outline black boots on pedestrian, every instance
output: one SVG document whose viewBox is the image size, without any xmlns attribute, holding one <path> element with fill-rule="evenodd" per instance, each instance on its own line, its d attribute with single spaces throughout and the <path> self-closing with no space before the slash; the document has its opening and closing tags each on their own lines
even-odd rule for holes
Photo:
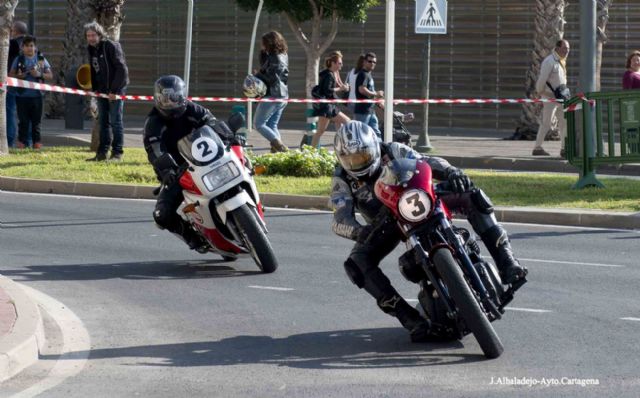
<svg viewBox="0 0 640 398">
<path fill-rule="evenodd" d="M 510 245 L 506 231 L 497 224 L 481 234 L 481 238 L 494 260 L 499 271 L 503 283 L 508 284 L 513 283 L 527 275 L 528 270 L 515 259 Z"/>
</svg>

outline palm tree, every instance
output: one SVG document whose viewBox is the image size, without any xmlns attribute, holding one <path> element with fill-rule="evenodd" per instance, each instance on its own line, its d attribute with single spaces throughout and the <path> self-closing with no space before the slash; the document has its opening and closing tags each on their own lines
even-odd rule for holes
<svg viewBox="0 0 640 398">
<path fill-rule="evenodd" d="M 601 84 L 601 80 L 600 76 L 601 72 L 602 59 L 603 45 L 607 42 L 608 38 L 605 32 L 607 23 L 609 18 L 609 14 L 608 12 L 609 8 L 613 2 L 613 0 L 598 0 L 597 3 L 597 37 L 596 60 L 596 90 L 600 92 Z"/>
<path fill-rule="evenodd" d="M 7 65 L 9 45 L 10 35 L 14 17 L 15 9 L 19 0 L 5 0 L 0 3 L 0 81 L 6 81 L 7 73 Z M 2 88 L 0 95 L 0 156 L 8 154 L 8 146 L 6 130 L 6 91 Z"/>
<path fill-rule="evenodd" d="M 540 65 L 542 61 L 550 52 L 554 47 L 556 42 L 564 37 L 564 26 L 566 22 L 564 18 L 564 13 L 567 3 L 565 0 L 537 0 L 536 5 L 534 43 L 534 47 L 531 53 L 531 63 L 526 74 L 525 92 L 526 98 L 536 98 L 535 85 L 540 69 Z M 535 139 L 538 128 L 538 116 L 541 110 L 540 104 L 525 103 L 523 106 L 523 111 L 520 118 L 517 123 L 516 130 L 511 139 L 524 139 L 531 140 Z"/>
<path fill-rule="evenodd" d="M 63 42 L 63 47 L 64 51 L 59 63 L 60 67 L 55 76 L 55 84 L 61 85 L 65 85 L 66 74 L 74 68 L 82 64 L 86 57 L 86 42 L 83 32 L 83 25 L 89 20 L 87 0 L 67 0 L 67 21 L 65 29 L 65 39 Z M 48 105 L 48 114 L 53 117 L 64 115 L 64 95 L 59 93 L 52 93 Z"/>
</svg>

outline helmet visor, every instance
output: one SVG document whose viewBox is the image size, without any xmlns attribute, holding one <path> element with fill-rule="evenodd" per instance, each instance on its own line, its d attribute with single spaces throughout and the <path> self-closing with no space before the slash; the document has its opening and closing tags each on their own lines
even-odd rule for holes
<svg viewBox="0 0 640 398">
<path fill-rule="evenodd" d="M 371 165 L 374 161 L 373 154 L 371 150 L 367 150 L 354 153 L 346 154 L 340 156 L 340 160 L 343 167 L 348 170 L 353 172 L 357 172 L 361 170 L 365 169 Z"/>
<path fill-rule="evenodd" d="M 169 110 L 179 108 L 184 105 L 185 98 L 183 94 L 175 92 L 173 89 L 165 89 L 160 93 L 156 94 L 156 103 L 158 107 L 165 110 Z"/>
</svg>

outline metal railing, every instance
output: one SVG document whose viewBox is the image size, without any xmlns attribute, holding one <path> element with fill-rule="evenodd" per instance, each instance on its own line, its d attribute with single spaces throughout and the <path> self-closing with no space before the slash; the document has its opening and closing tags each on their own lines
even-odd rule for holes
<svg viewBox="0 0 640 398">
<path fill-rule="evenodd" d="M 574 97 L 564 104 L 567 127 L 566 152 L 569 163 L 578 168 L 580 176 L 573 188 L 579 189 L 589 186 L 605 187 L 595 176 L 597 165 L 610 164 L 618 165 L 628 163 L 640 163 L 640 90 L 625 90 L 612 92 L 594 92 Z"/>
</svg>

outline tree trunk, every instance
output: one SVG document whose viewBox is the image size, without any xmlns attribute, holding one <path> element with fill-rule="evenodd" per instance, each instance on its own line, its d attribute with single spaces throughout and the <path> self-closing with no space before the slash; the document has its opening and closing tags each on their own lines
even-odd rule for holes
<svg viewBox="0 0 640 398">
<path fill-rule="evenodd" d="M 608 38 L 606 34 L 606 26 L 609 18 L 609 14 L 608 12 L 609 8 L 613 2 L 613 0 L 597 0 L 597 36 L 596 59 L 596 91 L 600 91 L 601 87 L 601 70 L 603 46 L 607 42 Z"/>
<path fill-rule="evenodd" d="M 60 59 L 59 70 L 55 71 L 55 84 L 65 86 L 67 73 L 75 73 L 76 68 L 86 60 L 87 46 L 83 31 L 83 25 L 89 21 L 89 17 L 87 11 L 87 0 L 67 0 L 67 22 L 65 28 L 65 38 L 63 42 L 63 54 Z M 50 97 L 47 106 L 47 112 L 49 116 L 55 118 L 64 116 L 64 111 L 65 95 L 60 93 L 50 93 Z"/>
<path fill-rule="evenodd" d="M 541 62 L 554 48 L 557 41 L 562 39 L 564 34 L 564 26 L 566 22 L 564 18 L 564 13 L 566 6 L 565 0 L 537 0 L 536 5 L 535 27 L 534 38 L 534 46 L 531 56 L 531 63 L 526 73 L 525 92 L 525 98 L 536 98 L 535 85 L 539 74 Z M 518 120 L 515 132 L 509 139 L 535 140 L 538 128 L 538 119 L 542 106 L 539 104 L 525 103 L 519 120 Z"/>
<path fill-rule="evenodd" d="M 121 26 L 124 19 L 121 11 L 124 6 L 125 0 L 89 0 L 89 7 L 90 19 L 94 19 L 106 30 L 108 38 L 115 41 L 119 40 Z M 97 110 L 95 107 L 95 100 L 91 101 L 91 113 L 94 117 L 94 121 L 92 129 L 91 140 L 91 145 L 90 147 L 92 151 L 97 151 L 99 143 L 99 135 L 100 129 Z"/>
<path fill-rule="evenodd" d="M 7 68 L 10 33 L 13 22 L 15 10 L 18 0 L 11 0 L 0 3 L 0 81 L 6 81 L 7 73 Z M 9 154 L 6 126 L 7 126 L 6 115 L 6 88 L 4 85 L 0 90 L 0 156 Z"/>
</svg>

